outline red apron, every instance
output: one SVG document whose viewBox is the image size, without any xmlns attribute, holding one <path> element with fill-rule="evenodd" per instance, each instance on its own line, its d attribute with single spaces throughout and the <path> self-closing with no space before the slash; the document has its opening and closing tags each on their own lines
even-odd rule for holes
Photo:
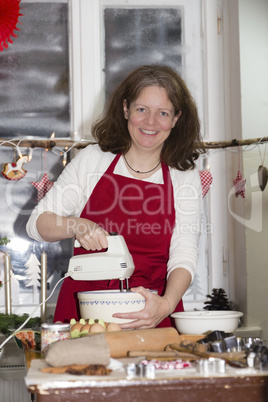
<svg viewBox="0 0 268 402">
<path fill-rule="evenodd" d="M 165 184 L 156 184 L 126 177 L 113 173 L 121 154 L 117 154 L 107 170 L 97 183 L 80 216 L 95 222 L 109 232 L 116 232 L 123 236 L 134 260 L 135 270 L 129 281 L 129 287 L 142 286 L 146 288 L 157 290 L 159 295 L 163 295 L 165 291 L 167 267 L 167 263 L 169 256 L 169 250 L 172 231 L 175 225 L 175 216 L 173 188 L 168 167 L 162 163 L 163 180 Z M 58 299 L 54 317 L 54 321 L 69 322 L 71 318 L 80 319 L 77 293 L 83 291 L 113 289 L 119 289 L 119 280 L 103 281 L 80 281 L 66 278 L 62 285 Z M 168 316 L 157 326 L 166 327 L 172 325 L 171 320 Z M 81 247 L 74 250 L 75 255 L 89 252 Z M 174 311 L 183 311 L 183 304 L 181 300 Z"/>
</svg>

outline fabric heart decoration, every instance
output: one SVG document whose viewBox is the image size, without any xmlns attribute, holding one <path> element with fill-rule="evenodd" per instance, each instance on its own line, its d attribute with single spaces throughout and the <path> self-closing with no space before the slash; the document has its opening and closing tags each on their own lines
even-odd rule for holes
<svg viewBox="0 0 268 402">
<path fill-rule="evenodd" d="M 201 179 L 202 193 L 202 197 L 203 199 L 208 192 L 210 188 L 213 181 L 213 179 L 212 175 L 209 170 L 202 170 L 204 171 L 199 171 L 200 179 Z"/>
</svg>

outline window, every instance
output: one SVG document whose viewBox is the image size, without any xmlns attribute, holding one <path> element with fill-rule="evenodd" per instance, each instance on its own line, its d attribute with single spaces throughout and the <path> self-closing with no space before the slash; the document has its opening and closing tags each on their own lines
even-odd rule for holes
<svg viewBox="0 0 268 402">
<path fill-rule="evenodd" d="M 24 1 L 20 2 L 22 15 L 18 20 L 22 23 L 17 25 L 20 31 L 16 31 L 18 36 L 8 48 L 0 53 L 0 67 L 1 71 L 0 80 L 1 92 L 0 99 L 1 103 L 0 118 L 0 132 L 1 138 L 9 138 L 30 136 L 49 137 L 51 133 L 55 132 L 57 137 L 68 137 L 70 132 L 70 93 L 69 70 L 68 15 L 68 1 L 52 2 Z"/>
<path fill-rule="evenodd" d="M 19 138 L 49 138 L 54 131 L 57 137 L 69 137 L 71 124 L 70 111 L 69 50 L 69 6 L 67 0 L 55 2 L 22 0 L 20 4 L 22 15 L 18 26 L 17 37 L 7 49 L 0 53 L 0 80 L 1 92 L 0 99 L 1 103 L 0 114 L 0 138 Z M 31 184 L 40 180 L 46 171 L 51 181 L 56 180 L 63 168 L 62 157 L 55 153 L 39 148 L 34 148 L 31 161 L 23 166 L 27 173 L 21 180 L 13 181 L 7 180 L 2 174 L 0 178 L 0 203 L 1 217 L 0 238 L 5 236 L 11 240 L 7 247 L 1 246 L 0 250 L 7 251 L 10 255 L 13 272 L 11 283 L 12 309 L 13 313 L 32 312 L 32 304 L 39 304 L 39 289 L 33 290 L 26 265 L 32 253 L 40 261 L 41 252 L 46 250 L 48 261 L 48 294 L 61 275 L 61 271 L 65 271 L 71 254 L 71 248 L 69 242 L 45 243 L 38 243 L 28 238 L 25 229 L 26 223 L 31 212 L 37 203 L 37 189 Z M 29 155 L 31 149 L 0 146 L 1 169 L 4 163 L 14 163 L 19 156 L 18 151 L 25 155 Z M 0 280 L 4 281 L 4 262 L 3 253 L 0 253 Z M 0 308 L 4 310 L 5 298 L 5 291 L 0 291 Z M 52 300 L 56 300 L 56 292 Z"/>
</svg>

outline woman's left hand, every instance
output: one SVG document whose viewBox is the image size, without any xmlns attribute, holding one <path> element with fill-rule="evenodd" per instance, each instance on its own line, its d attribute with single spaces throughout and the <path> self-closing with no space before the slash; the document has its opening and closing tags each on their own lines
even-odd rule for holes
<svg viewBox="0 0 268 402">
<path fill-rule="evenodd" d="M 129 319 L 134 320 L 129 323 L 119 324 L 122 329 L 153 328 L 157 326 L 162 320 L 170 314 L 168 300 L 164 297 L 159 296 L 141 286 L 136 288 L 132 288 L 131 290 L 142 295 L 145 299 L 145 306 L 143 310 L 135 312 L 129 313 L 119 313 L 113 314 L 113 317 L 125 319 Z"/>
</svg>

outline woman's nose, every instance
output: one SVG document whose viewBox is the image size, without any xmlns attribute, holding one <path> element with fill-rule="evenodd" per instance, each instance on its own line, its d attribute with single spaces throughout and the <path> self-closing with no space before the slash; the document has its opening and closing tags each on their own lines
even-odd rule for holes
<svg viewBox="0 0 268 402">
<path fill-rule="evenodd" d="M 148 125 L 152 125 L 155 124 L 156 120 L 155 115 L 154 113 L 149 112 L 146 116 L 145 120 Z"/>
</svg>

